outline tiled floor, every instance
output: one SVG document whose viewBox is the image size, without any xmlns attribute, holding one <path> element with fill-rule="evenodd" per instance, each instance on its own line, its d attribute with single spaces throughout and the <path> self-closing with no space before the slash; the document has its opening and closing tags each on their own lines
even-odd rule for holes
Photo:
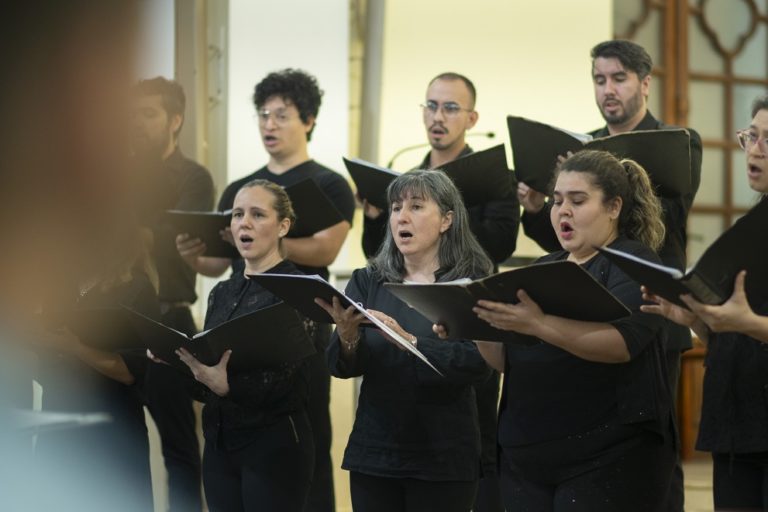
<svg viewBox="0 0 768 512">
<path fill-rule="evenodd" d="M 712 465 L 710 459 L 704 459 L 693 462 L 688 462 L 683 465 L 685 481 L 685 512 L 713 512 L 712 493 Z"/>
</svg>

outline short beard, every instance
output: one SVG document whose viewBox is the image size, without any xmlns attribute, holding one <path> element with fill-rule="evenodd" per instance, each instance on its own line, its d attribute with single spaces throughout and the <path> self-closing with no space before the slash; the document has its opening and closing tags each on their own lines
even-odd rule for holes
<svg viewBox="0 0 768 512">
<path fill-rule="evenodd" d="M 623 106 L 623 110 L 621 114 L 613 115 L 608 115 L 601 106 L 600 111 L 604 119 L 608 125 L 620 125 L 625 123 L 639 112 L 642 107 L 643 98 L 642 93 L 638 90 L 637 94 L 628 99 L 626 103 Z"/>
</svg>

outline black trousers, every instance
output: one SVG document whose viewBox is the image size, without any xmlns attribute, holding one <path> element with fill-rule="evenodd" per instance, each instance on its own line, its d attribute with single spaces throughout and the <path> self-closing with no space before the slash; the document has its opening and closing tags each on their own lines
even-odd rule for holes
<svg viewBox="0 0 768 512">
<path fill-rule="evenodd" d="M 682 466 L 680 450 L 679 447 L 676 451 L 676 459 L 667 499 L 663 512 L 683 512 L 684 508 L 684 476 Z M 672 401 L 672 411 L 675 424 L 677 424 L 677 402 L 681 369 L 681 352 L 675 348 L 664 352 L 666 360 L 666 366 Z"/>
<path fill-rule="evenodd" d="M 218 448 L 211 442 L 205 442 L 203 465 L 203 479 L 208 506 L 212 512 L 278 511 L 283 512 L 299 512 L 303 510 L 310 486 L 314 464 L 314 451 L 311 428 L 305 413 L 284 417 L 277 423 L 261 430 L 257 439 L 242 449 L 229 451 Z"/>
<path fill-rule="evenodd" d="M 500 463 L 502 488 L 506 510 L 513 512 L 651 512 L 663 510 L 675 461 L 674 448 L 656 434 L 628 426 L 615 426 L 605 425 L 584 434 L 524 447 L 503 447 Z"/>
<path fill-rule="evenodd" d="M 148 366 L 145 385 L 148 408 L 157 426 L 162 444 L 162 452 L 168 476 L 169 511 L 174 512 L 190 512 L 202 510 L 201 482 L 201 465 L 199 445 L 195 429 L 195 417 L 191 399 L 186 388 L 184 377 L 176 370 L 165 365 L 152 364 Z M 179 331 L 189 334 L 197 332 L 189 307 L 170 309 L 161 319 L 162 323 Z"/>
<path fill-rule="evenodd" d="M 479 426 L 481 437 L 481 455 L 482 473 L 478 485 L 477 494 L 472 508 L 473 512 L 504 512 L 500 483 L 497 467 L 497 435 L 499 390 L 500 374 L 494 370 L 485 382 L 474 385 L 475 391 Z"/>
<path fill-rule="evenodd" d="M 350 472 L 350 485 L 352 505 L 354 512 L 422 512 L 429 511 L 452 512 L 470 512 L 476 493 L 477 481 L 431 481 L 408 478 L 393 478 L 372 476 L 356 472 Z"/>
<path fill-rule="evenodd" d="M 335 512 L 335 501 L 333 477 L 333 469 L 331 457 L 332 429 L 329 407 L 330 403 L 330 387 L 331 377 L 325 358 L 325 350 L 329 342 L 331 329 L 328 324 L 319 324 L 318 329 L 320 330 L 315 339 L 317 353 L 309 358 L 310 377 L 307 413 L 312 429 L 315 453 L 315 463 L 313 479 L 306 505 L 305 512 Z"/>
<path fill-rule="evenodd" d="M 715 510 L 751 512 L 768 512 L 768 453 L 756 453 L 754 454 L 713 454 L 713 493 Z"/>
</svg>

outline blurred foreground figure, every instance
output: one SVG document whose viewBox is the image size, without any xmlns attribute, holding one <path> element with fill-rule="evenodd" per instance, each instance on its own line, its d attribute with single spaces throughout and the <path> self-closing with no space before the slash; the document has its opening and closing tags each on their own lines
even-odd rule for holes
<svg viewBox="0 0 768 512">
<path fill-rule="evenodd" d="M 0 18 L 0 53 L 6 74 L 0 82 L 0 222 L 3 250 L 0 256 L 0 451 L 0 492 L 5 510 L 90 510 L 74 504 L 74 499 L 82 490 L 65 485 L 51 470 L 29 472 L 32 427 L 15 428 L 16 408 L 30 408 L 34 358 L 25 350 L 24 342 L 33 339 L 38 327 L 33 317 L 41 305 L 64 292 L 65 283 L 85 274 L 99 259 L 102 238 L 108 235 L 117 218 L 126 215 L 131 200 L 125 192 L 131 189 L 126 172 L 127 110 L 132 73 L 134 32 L 136 17 L 134 2 L 112 0 L 100 2 L 77 0 L 65 2 L 34 0 L 9 4 Z M 68 473 L 78 472 L 78 460 L 67 466 Z M 125 497 L 116 495 L 111 498 L 118 504 Z"/>
</svg>

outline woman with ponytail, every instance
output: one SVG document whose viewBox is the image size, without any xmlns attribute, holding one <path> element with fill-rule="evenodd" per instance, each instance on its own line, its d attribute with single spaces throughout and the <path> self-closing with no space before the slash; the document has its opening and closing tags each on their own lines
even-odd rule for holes
<svg viewBox="0 0 768 512">
<path fill-rule="evenodd" d="M 495 327 L 538 338 L 541 343 L 531 346 L 482 342 L 477 343 L 488 364 L 505 374 L 499 421 L 500 464 L 502 489 L 507 510 L 648 512 L 662 510 L 675 461 L 674 436 L 669 393 L 661 356 L 666 332 L 664 319 L 640 311 L 641 295 L 636 284 L 595 249 L 604 245 L 658 262 L 656 252 L 664 237 L 661 209 L 646 172 L 634 161 L 620 160 L 605 152 L 584 150 L 565 160 L 556 174 L 551 221 L 564 250 L 543 257 L 539 261 L 569 260 L 577 263 L 633 311 L 630 317 L 607 323 L 589 322 L 548 315 L 523 291 L 518 292 L 518 304 L 479 301 L 475 310 L 479 317 Z"/>
</svg>

